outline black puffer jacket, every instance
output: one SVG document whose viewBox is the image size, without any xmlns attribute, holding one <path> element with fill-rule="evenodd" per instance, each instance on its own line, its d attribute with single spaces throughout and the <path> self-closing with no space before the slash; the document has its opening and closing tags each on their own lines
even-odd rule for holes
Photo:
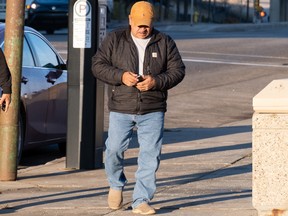
<svg viewBox="0 0 288 216">
<path fill-rule="evenodd" d="M 138 72 L 138 52 L 131 36 L 130 29 L 123 29 L 109 33 L 102 43 L 96 54 L 92 57 L 92 70 L 95 77 L 104 82 L 112 85 L 111 91 L 109 95 L 109 100 L 108 107 L 110 111 L 132 114 L 143 114 L 158 111 L 166 111 L 167 90 L 175 86 L 182 81 L 185 75 L 185 67 L 175 43 L 170 37 L 154 29 L 152 32 L 152 37 L 146 49 L 143 70 L 144 74 L 146 75 L 150 74 L 156 81 L 156 86 L 152 89 L 145 92 L 141 92 L 135 87 L 128 87 L 122 83 L 122 74 L 126 71 Z"/>
<path fill-rule="evenodd" d="M 5 57 L 3 52 L 0 48 L 0 86 L 5 94 L 10 94 L 11 92 L 11 76 L 10 71 L 7 65 Z M 1 93 L 0 91 L 0 95 L 1 97 Z"/>
</svg>

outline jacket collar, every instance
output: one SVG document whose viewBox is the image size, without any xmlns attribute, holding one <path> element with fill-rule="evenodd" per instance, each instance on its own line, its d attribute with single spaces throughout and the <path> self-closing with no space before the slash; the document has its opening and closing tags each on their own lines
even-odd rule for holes
<svg viewBox="0 0 288 216">
<path fill-rule="evenodd" d="M 161 39 L 161 36 L 159 31 L 153 27 L 153 29 L 151 33 L 151 39 L 149 43 L 150 44 L 155 42 Z M 133 40 L 131 36 L 131 34 L 130 25 L 129 28 L 126 29 L 125 33 L 126 37 L 129 42 L 133 42 Z"/>
</svg>

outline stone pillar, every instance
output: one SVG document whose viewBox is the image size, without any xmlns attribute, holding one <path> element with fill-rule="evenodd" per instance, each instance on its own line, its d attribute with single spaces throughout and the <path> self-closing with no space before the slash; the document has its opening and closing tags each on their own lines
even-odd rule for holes
<svg viewBox="0 0 288 216">
<path fill-rule="evenodd" d="M 256 208 L 259 216 L 288 216 L 288 79 L 281 80 L 274 80 L 258 94 L 253 99 L 253 105 L 254 113 L 252 121 L 253 131 L 252 136 L 253 151 L 252 155 L 253 167 L 252 200 L 254 208 Z"/>
</svg>

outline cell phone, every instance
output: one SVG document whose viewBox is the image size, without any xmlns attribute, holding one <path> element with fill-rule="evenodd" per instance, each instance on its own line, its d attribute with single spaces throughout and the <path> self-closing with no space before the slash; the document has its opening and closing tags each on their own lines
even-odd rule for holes
<svg viewBox="0 0 288 216">
<path fill-rule="evenodd" d="M 1 106 L 2 111 L 5 111 L 6 107 L 6 105 L 5 101 L 4 101 Z"/>
<path fill-rule="evenodd" d="M 137 76 L 138 82 L 142 82 L 144 80 L 142 75 L 139 75 Z"/>
</svg>

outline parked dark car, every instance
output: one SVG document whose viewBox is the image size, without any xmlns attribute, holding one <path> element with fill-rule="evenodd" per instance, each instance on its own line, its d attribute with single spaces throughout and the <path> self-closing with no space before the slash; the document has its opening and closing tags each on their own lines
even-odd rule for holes
<svg viewBox="0 0 288 216">
<path fill-rule="evenodd" d="M 69 3 L 68 0 L 26 0 L 25 25 L 35 28 L 37 30 L 44 30 L 49 34 L 53 34 L 55 30 L 69 27 L 68 26 L 68 7 Z"/>
<path fill-rule="evenodd" d="M 19 125 L 18 159 L 20 158 L 23 148 L 25 148 L 47 144 L 56 144 L 57 142 L 63 152 L 65 148 L 67 121 L 67 74 L 66 65 L 61 57 L 45 37 L 37 31 L 29 27 L 25 27 L 24 31 L 23 52 L 22 74 L 21 85 L 21 99 Z M 5 24 L 1 23 L 0 26 L 0 46 L 4 51 L 4 36 Z"/>
</svg>

